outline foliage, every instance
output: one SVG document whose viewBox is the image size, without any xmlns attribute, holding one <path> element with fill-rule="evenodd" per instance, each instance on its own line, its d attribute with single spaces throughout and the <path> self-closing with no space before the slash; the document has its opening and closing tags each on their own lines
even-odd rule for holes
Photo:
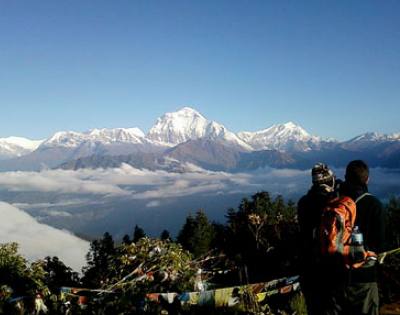
<svg viewBox="0 0 400 315">
<path fill-rule="evenodd" d="M 300 294 L 296 294 L 291 298 L 290 303 L 290 307 L 293 312 L 297 315 L 307 315 L 307 308 L 304 296 L 302 293 L 298 293 Z"/>
<path fill-rule="evenodd" d="M 135 225 L 135 227 L 133 237 L 133 242 L 137 242 L 142 238 L 146 236 L 146 235 L 143 229 L 137 225 Z"/>
<path fill-rule="evenodd" d="M 199 210 L 193 218 L 192 214 L 187 217 L 186 221 L 178 235 L 177 240 L 185 249 L 190 251 L 195 257 L 199 257 L 205 254 L 210 251 L 215 235 L 215 231 L 213 225 L 209 221 L 206 215 L 203 210 Z"/>
<path fill-rule="evenodd" d="M 87 266 L 83 269 L 84 275 L 82 282 L 85 287 L 93 288 L 97 288 L 101 286 L 105 283 L 108 283 L 111 278 L 115 275 L 115 271 L 113 267 L 116 262 L 116 251 L 113 239 L 109 233 L 105 233 L 102 239 L 92 241 L 90 245 L 90 249 L 87 255 Z"/>
<path fill-rule="evenodd" d="M 50 291 L 54 293 L 58 292 L 59 288 L 63 286 L 76 287 L 80 285 L 80 281 L 78 273 L 73 271 L 70 267 L 68 267 L 57 257 L 46 257 L 43 262 L 42 266 L 45 272 L 45 276 L 44 280 L 48 287 Z"/>
<path fill-rule="evenodd" d="M 122 240 L 122 243 L 125 244 L 130 244 L 132 242 L 128 234 L 125 234 Z"/>
<path fill-rule="evenodd" d="M 163 230 L 161 234 L 160 235 L 160 239 L 165 241 L 169 240 L 170 242 L 172 239 L 170 235 L 170 232 L 167 230 Z"/>
<path fill-rule="evenodd" d="M 261 192 L 252 196 L 251 200 L 243 199 L 238 209 L 229 209 L 228 212 L 227 244 L 226 249 L 227 254 L 240 266 L 244 268 L 245 272 L 244 276 L 250 281 L 263 281 L 267 279 L 296 272 L 295 268 L 296 264 L 297 250 L 297 228 L 294 203 L 290 202 L 286 204 L 280 195 L 274 199 L 266 192 Z"/>
<path fill-rule="evenodd" d="M 29 264 L 25 258 L 18 254 L 18 243 L 8 243 L 6 244 L 0 244 L 0 277 L 1 281 L 0 296 L 0 313 L 13 313 L 13 309 L 7 309 L 11 306 L 6 302 L 9 298 L 21 296 L 35 296 L 36 293 L 43 293 L 47 294 L 48 290 L 45 283 L 45 272 L 40 261 Z"/>
<path fill-rule="evenodd" d="M 40 262 L 29 264 L 18 252 L 18 243 L 8 243 L 6 244 L 0 244 L 0 273 L 1 285 L 6 285 L 12 288 L 13 292 L 20 295 L 31 294 L 46 289 L 45 282 L 45 272 L 42 267 Z"/>
<path fill-rule="evenodd" d="M 383 276 L 382 286 L 387 297 L 385 298 L 389 299 L 393 296 L 399 298 L 400 296 L 400 254 L 387 257 L 381 271 Z M 389 202 L 386 208 L 387 216 L 387 245 L 388 249 L 394 249 L 400 247 L 400 198 L 392 197 Z"/>
<path fill-rule="evenodd" d="M 181 292 L 187 290 L 193 290 L 194 286 L 194 276 L 197 270 L 197 265 L 192 262 L 192 255 L 178 244 L 168 241 L 143 237 L 137 243 L 123 244 L 118 248 L 118 255 L 113 272 L 114 276 L 110 281 L 108 285 L 103 285 L 103 289 L 114 290 L 118 291 L 118 296 L 105 296 L 102 302 L 105 308 L 111 305 L 118 307 L 120 311 L 138 310 L 145 297 L 145 293 L 152 292 Z"/>
<path fill-rule="evenodd" d="M 193 289 L 193 284 L 190 280 L 196 271 L 196 265 L 192 263 L 192 255 L 178 244 L 169 241 L 165 241 L 157 239 L 152 239 L 145 237 L 140 240 L 136 243 L 121 246 L 118 266 L 119 274 L 117 279 L 127 275 L 137 270 L 136 274 L 142 274 L 151 272 L 153 275 L 148 282 L 148 288 L 156 292 L 165 292 L 173 290 L 181 291 L 188 289 Z M 159 275 L 163 281 L 157 281 Z"/>
<path fill-rule="evenodd" d="M 387 231 L 388 233 L 387 238 L 389 242 L 388 246 L 391 248 L 396 248 L 400 247 L 400 198 L 392 197 L 389 201 L 389 202 L 386 208 L 387 216 L 388 220 L 387 221 Z"/>
</svg>

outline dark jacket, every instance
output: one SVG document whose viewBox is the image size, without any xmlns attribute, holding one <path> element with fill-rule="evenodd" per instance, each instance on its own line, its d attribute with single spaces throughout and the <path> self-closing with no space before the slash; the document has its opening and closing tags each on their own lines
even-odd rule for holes
<svg viewBox="0 0 400 315">
<path fill-rule="evenodd" d="M 379 253 L 385 250 L 385 223 L 386 221 L 384 208 L 378 199 L 372 195 L 367 195 L 360 200 L 357 204 L 357 208 L 355 225 L 358 226 L 364 237 L 364 246 L 366 250 L 374 251 L 375 253 Z M 377 275 L 376 268 L 360 268 L 362 269 L 352 270 L 350 276 L 352 282 L 377 282 Z M 341 187 L 341 195 L 348 196 L 355 200 L 363 194 L 368 192 L 368 189 L 366 185 L 356 185 L 345 182 Z"/>
<path fill-rule="evenodd" d="M 297 209 L 298 213 L 298 219 L 300 230 L 300 238 L 302 255 L 303 259 L 303 263 L 308 264 L 313 261 L 313 252 L 315 249 L 315 239 L 317 236 L 318 230 L 322 213 L 322 212 L 330 199 L 334 198 L 334 194 L 328 192 L 319 186 L 312 186 L 308 193 L 299 200 Z"/>
<path fill-rule="evenodd" d="M 306 281 L 319 281 L 320 273 L 325 274 L 324 270 L 327 268 L 331 269 L 332 262 L 329 262 L 329 267 L 319 259 L 322 257 L 319 254 L 319 232 L 322 214 L 329 201 L 337 197 L 337 191 L 333 192 L 327 192 L 322 186 L 312 186 L 308 193 L 299 200 L 298 205 L 298 219 L 300 230 L 300 263 L 301 261 L 300 270 L 301 274 Z M 338 277 L 338 274 L 342 275 L 342 269 L 336 269 L 328 275 L 332 278 L 327 281 L 332 281 L 343 277 Z"/>
<path fill-rule="evenodd" d="M 298 213 L 298 219 L 300 230 L 300 253 L 301 263 L 300 270 L 302 291 L 306 300 L 308 314 L 313 315 L 321 315 L 326 306 L 329 295 L 329 286 L 332 282 L 332 278 L 339 278 L 331 272 L 327 275 L 324 268 L 318 258 L 318 238 L 320 222 L 323 210 L 331 199 L 337 196 L 335 193 L 329 193 L 323 188 L 319 186 L 313 186 L 306 195 L 299 200 L 297 209 Z"/>
<path fill-rule="evenodd" d="M 381 203 L 374 195 L 367 195 L 360 200 L 357 204 L 357 208 L 355 225 L 357 225 L 363 234 L 364 238 L 364 245 L 366 249 L 374 252 L 379 253 L 385 250 L 385 229 L 386 215 Z M 355 200 L 362 195 L 369 192 L 367 186 L 353 185 L 345 182 L 341 188 L 341 194 L 350 197 Z"/>
</svg>

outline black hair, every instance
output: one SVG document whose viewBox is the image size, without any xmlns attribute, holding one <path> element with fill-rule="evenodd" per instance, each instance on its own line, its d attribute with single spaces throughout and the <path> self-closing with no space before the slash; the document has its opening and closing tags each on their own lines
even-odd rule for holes
<svg viewBox="0 0 400 315">
<path fill-rule="evenodd" d="M 369 177 L 369 168 L 367 164 L 364 161 L 360 160 L 354 160 L 349 163 L 346 168 L 346 173 L 345 177 L 346 181 L 354 184 L 365 185 L 366 185 Z"/>
</svg>

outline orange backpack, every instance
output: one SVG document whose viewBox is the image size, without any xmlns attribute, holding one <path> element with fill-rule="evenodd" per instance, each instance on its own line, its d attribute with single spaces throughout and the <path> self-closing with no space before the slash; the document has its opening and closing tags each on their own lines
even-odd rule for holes
<svg viewBox="0 0 400 315">
<path fill-rule="evenodd" d="M 338 255 L 345 257 L 349 255 L 350 249 L 350 239 L 356 216 L 356 203 L 349 197 L 343 196 L 345 197 L 338 197 L 330 201 L 323 211 L 321 219 L 320 232 L 320 236 L 321 254 L 325 256 Z"/>
<path fill-rule="evenodd" d="M 323 210 L 322 214 L 319 234 L 320 236 L 320 251 L 323 256 L 340 257 L 342 258 L 345 265 L 349 268 L 358 268 L 364 265 L 368 257 L 376 257 L 376 254 L 372 252 L 364 251 L 364 261 L 360 262 L 354 262 L 351 256 L 351 237 L 356 217 L 356 203 L 368 194 L 367 193 L 359 197 L 355 202 L 349 197 L 343 196 L 332 199 Z"/>
</svg>

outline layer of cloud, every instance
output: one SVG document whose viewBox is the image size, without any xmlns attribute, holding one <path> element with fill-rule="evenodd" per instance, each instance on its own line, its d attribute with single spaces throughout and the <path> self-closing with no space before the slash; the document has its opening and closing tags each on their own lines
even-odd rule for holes
<svg viewBox="0 0 400 315">
<path fill-rule="evenodd" d="M 84 172 L 50 170 L 46 170 L 41 172 L 8 172 L 0 173 L 0 187 L 12 191 L 31 191 L 50 192 L 71 193 L 86 194 L 84 193 L 106 195 L 106 194 L 119 195 L 127 194 L 124 190 L 115 185 L 99 180 L 95 177 L 95 173 L 91 175 Z"/>
<path fill-rule="evenodd" d="M 131 197 L 134 199 L 138 199 L 176 197 L 198 193 L 225 189 L 229 186 L 236 185 L 250 185 L 249 181 L 250 179 L 249 175 L 243 174 L 230 174 L 222 172 L 208 172 L 208 171 L 184 173 L 171 173 L 164 171 L 152 171 L 136 169 L 128 165 L 123 165 L 122 167 L 113 169 L 84 169 L 75 171 L 57 170 L 46 170 L 39 172 L 8 172 L 0 173 L 0 190 L 4 190 L 14 192 L 33 192 L 86 195 L 89 194 L 110 197 L 116 196 L 123 197 Z M 140 192 L 136 192 L 136 187 L 141 187 Z"/>
<path fill-rule="evenodd" d="M 57 229 L 44 224 L 39 223 L 32 217 L 23 211 L 4 202 L 0 202 L 0 215 L 2 219 L 0 221 L 0 243 L 17 242 L 20 246 L 20 251 L 22 255 L 31 261 L 42 259 L 47 256 L 57 256 L 66 264 L 78 272 L 85 264 L 85 256 L 89 249 L 89 243 L 77 237 L 66 231 Z"/>
<path fill-rule="evenodd" d="M 119 168 L 109 169 L 83 169 L 75 171 L 63 170 L 47 170 L 39 172 L 10 172 L 0 173 L 0 197 L 2 191 L 52 193 L 69 195 L 67 202 L 74 199 L 70 196 L 74 194 L 79 202 L 79 195 L 94 195 L 97 201 L 103 198 L 129 198 L 139 200 L 161 200 L 165 198 L 175 198 L 198 194 L 217 194 L 238 192 L 251 193 L 265 189 L 273 194 L 280 194 L 290 197 L 304 193 L 311 184 L 310 170 L 280 169 L 267 168 L 247 173 L 231 173 L 207 171 L 197 168 L 193 172 L 179 173 L 173 173 L 162 171 L 139 170 L 128 165 L 123 165 Z M 377 168 L 371 170 L 371 187 L 379 187 L 379 193 L 385 190 L 391 192 L 392 186 L 400 183 L 400 173 Z M 336 169 L 337 177 L 343 177 L 344 169 Z M 46 203 L 45 199 L 38 202 Z"/>
<path fill-rule="evenodd" d="M 150 208 L 159 207 L 161 204 L 161 202 L 157 200 L 153 200 L 155 201 L 151 201 L 145 205 L 147 206 L 145 207 Z"/>
</svg>

